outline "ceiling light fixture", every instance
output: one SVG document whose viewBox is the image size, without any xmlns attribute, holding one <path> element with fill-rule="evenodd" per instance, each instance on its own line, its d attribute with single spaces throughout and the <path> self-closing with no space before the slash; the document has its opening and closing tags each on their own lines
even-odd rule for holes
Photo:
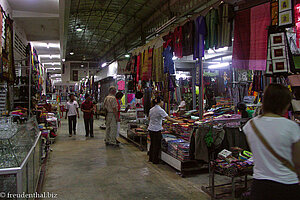
<svg viewBox="0 0 300 200">
<path fill-rule="evenodd" d="M 103 69 L 105 67 L 107 66 L 107 63 L 104 63 L 101 65 Z"/>
<path fill-rule="evenodd" d="M 63 57 L 62 62 L 65 62 L 65 59 Z"/>
<path fill-rule="evenodd" d="M 85 67 L 83 66 L 85 65 L 81 64 L 81 68 Z"/>
<path fill-rule="evenodd" d="M 131 55 L 127 54 L 126 53 L 125 58 L 130 58 L 130 56 Z"/>
<path fill-rule="evenodd" d="M 208 69 L 216 69 L 228 67 L 228 66 L 231 64 L 227 62 L 225 63 L 221 63 L 213 65 L 208 66 Z"/>
<path fill-rule="evenodd" d="M 71 50 L 70 55 L 74 55 L 74 52 L 72 51 Z"/>
<path fill-rule="evenodd" d="M 76 29 L 77 32 L 82 32 L 83 30 L 83 29 L 79 27 L 77 28 Z"/>
</svg>

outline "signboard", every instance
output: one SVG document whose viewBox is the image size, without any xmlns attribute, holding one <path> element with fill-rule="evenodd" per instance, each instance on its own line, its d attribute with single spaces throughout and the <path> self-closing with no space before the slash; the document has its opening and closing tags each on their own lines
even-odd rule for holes
<svg viewBox="0 0 300 200">
<path fill-rule="evenodd" d="M 128 60 L 121 60 L 123 61 L 118 61 L 117 74 L 120 75 L 127 75 L 131 74 L 131 71 L 129 70 L 127 70 L 126 65 L 127 67 Z"/>
</svg>

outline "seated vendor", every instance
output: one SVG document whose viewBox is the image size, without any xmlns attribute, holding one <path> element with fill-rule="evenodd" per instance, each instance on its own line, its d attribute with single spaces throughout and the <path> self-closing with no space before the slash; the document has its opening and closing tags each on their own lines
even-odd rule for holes
<svg viewBox="0 0 300 200">
<path fill-rule="evenodd" d="M 44 109 L 48 112 L 52 112 L 52 105 L 47 102 L 46 99 L 46 95 L 42 95 L 42 102 Z"/>
<path fill-rule="evenodd" d="M 177 112 L 181 115 L 183 115 L 185 113 L 186 109 L 186 102 L 185 102 L 183 97 L 182 96 L 182 101 L 180 103 L 178 107 L 178 111 Z"/>
</svg>

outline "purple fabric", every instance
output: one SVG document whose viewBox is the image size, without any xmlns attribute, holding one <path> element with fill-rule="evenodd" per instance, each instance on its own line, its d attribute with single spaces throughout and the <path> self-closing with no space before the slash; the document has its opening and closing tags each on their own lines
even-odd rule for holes
<svg viewBox="0 0 300 200">
<path fill-rule="evenodd" d="M 206 26 L 205 17 L 201 16 L 200 16 L 194 21 L 195 23 L 195 27 L 194 44 L 194 60 L 198 59 L 196 58 L 200 59 L 204 56 L 204 52 L 205 48 L 204 43 L 206 32 Z"/>
</svg>

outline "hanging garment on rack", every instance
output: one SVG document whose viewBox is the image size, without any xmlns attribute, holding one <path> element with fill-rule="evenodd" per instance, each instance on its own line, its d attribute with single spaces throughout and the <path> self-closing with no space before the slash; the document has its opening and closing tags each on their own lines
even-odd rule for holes
<svg viewBox="0 0 300 200">
<path fill-rule="evenodd" d="M 140 74 L 141 60 L 141 53 L 137 56 L 137 60 L 136 73 L 136 78 L 137 84 L 139 82 Z"/>
<path fill-rule="evenodd" d="M 250 56 L 249 69 L 252 70 L 266 70 L 267 51 L 268 39 L 268 32 L 267 28 L 270 24 L 271 18 L 269 10 L 270 10 L 270 3 L 267 3 L 251 8 L 251 26 L 250 47 Z"/>
<path fill-rule="evenodd" d="M 209 156 L 208 145 L 210 145 L 214 147 L 214 148 L 218 148 L 223 142 L 225 136 L 225 132 L 222 127 L 213 126 L 208 124 L 198 127 L 198 128 L 195 134 L 195 159 L 198 160 L 202 160 L 208 162 L 209 158 Z M 207 136 L 209 132 L 211 135 L 212 143 L 208 144 L 207 145 Z"/>
<path fill-rule="evenodd" d="M 156 82 L 162 82 L 163 80 L 163 75 L 164 71 L 163 66 L 163 57 L 162 55 L 163 51 L 163 47 L 159 47 L 159 48 L 154 49 L 153 60 L 153 65 L 152 76 L 152 80 Z"/>
<path fill-rule="evenodd" d="M 172 48 L 174 48 L 173 44 L 174 44 L 173 40 L 174 42 L 174 34 L 171 32 L 169 32 L 167 36 L 166 34 L 163 38 L 163 39 L 165 42 L 163 45 L 164 48 L 167 48 L 169 46 Z"/>
<path fill-rule="evenodd" d="M 205 41 L 205 36 L 207 33 L 206 22 L 205 17 L 201 16 L 200 16 L 194 21 L 195 25 L 194 40 L 194 53 L 193 57 L 195 61 L 197 58 L 201 60 L 204 55 L 205 46 L 204 39 Z"/>
<path fill-rule="evenodd" d="M 173 34 L 174 34 L 173 39 L 174 39 L 173 43 L 175 56 L 179 58 L 182 58 L 182 44 L 183 40 L 182 31 L 182 26 L 177 26 L 179 27 L 176 27 Z"/>
<path fill-rule="evenodd" d="M 208 50 L 209 48 L 213 48 L 217 46 L 218 44 L 218 26 L 219 22 L 218 11 L 215 9 L 213 9 L 209 11 L 205 18 L 207 27 L 207 34 L 205 38 L 205 49 Z"/>
<path fill-rule="evenodd" d="M 232 46 L 232 33 L 233 27 L 234 11 L 233 6 L 232 6 L 228 4 L 221 4 L 218 9 L 218 18 L 219 16 L 218 22 L 219 20 L 218 27 L 218 43 L 216 47 L 216 48 L 220 48 L 228 46 Z"/>
<path fill-rule="evenodd" d="M 185 23 L 182 28 L 183 42 L 183 56 L 188 56 L 193 54 L 194 52 L 194 34 L 195 30 L 194 29 L 195 23 L 193 21 L 189 21 Z"/>
<path fill-rule="evenodd" d="M 148 65 L 146 77 L 148 81 L 150 81 L 152 76 L 153 59 L 153 48 L 149 48 L 151 49 L 148 49 Z"/>
<path fill-rule="evenodd" d="M 144 53 L 144 59 L 143 66 L 141 70 L 141 80 L 143 81 L 147 81 L 147 77 L 149 62 L 149 54 L 148 50 L 145 50 Z"/>
<path fill-rule="evenodd" d="M 169 46 L 163 51 L 164 63 L 164 73 L 175 74 L 174 62 L 172 58 L 173 58 L 173 52 L 170 46 Z"/>
<path fill-rule="evenodd" d="M 248 69 L 249 67 L 250 51 L 250 40 L 251 34 L 250 36 L 251 31 L 250 22 L 250 9 L 240 11 L 236 13 L 235 21 L 233 50 L 233 54 L 232 67 L 237 68 L 244 69 Z"/>
</svg>

